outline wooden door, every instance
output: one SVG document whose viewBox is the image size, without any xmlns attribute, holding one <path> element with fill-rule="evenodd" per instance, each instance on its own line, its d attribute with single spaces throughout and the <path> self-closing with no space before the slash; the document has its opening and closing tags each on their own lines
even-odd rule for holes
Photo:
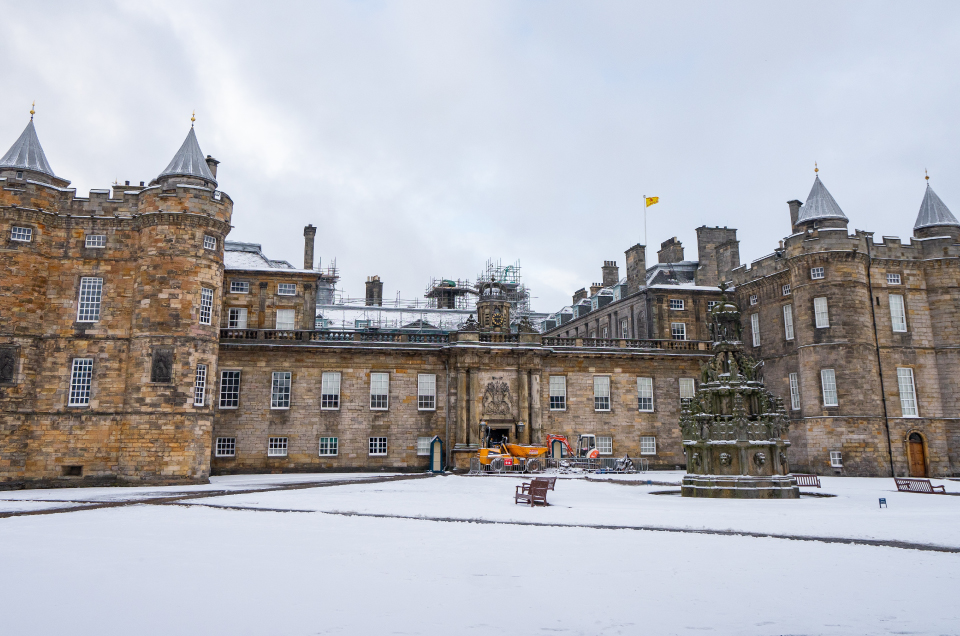
<svg viewBox="0 0 960 636">
<path fill-rule="evenodd" d="M 908 456 L 910 475 L 913 477 L 926 477 L 926 469 L 923 442 L 919 434 L 913 433 L 909 436 L 908 443 Z"/>
</svg>

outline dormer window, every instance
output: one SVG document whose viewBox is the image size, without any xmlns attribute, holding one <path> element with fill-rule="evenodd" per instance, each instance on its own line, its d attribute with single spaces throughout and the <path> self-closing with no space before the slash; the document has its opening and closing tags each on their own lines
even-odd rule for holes
<svg viewBox="0 0 960 636">
<path fill-rule="evenodd" d="M 24 174 L 22 170 L 18 170 L 16 173 L 16 178 L 19 179 L 23 179 L 23 174 Z"/>
</svg>

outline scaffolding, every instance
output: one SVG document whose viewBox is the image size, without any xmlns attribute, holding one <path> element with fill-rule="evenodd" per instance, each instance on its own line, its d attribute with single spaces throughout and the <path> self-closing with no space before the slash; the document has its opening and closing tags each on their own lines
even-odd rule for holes
<svg viewBox="0 0 960 636">
<path fill-rule="evenodd" d="M 530 308 L 530 292 L 521 281 L 520 261 L 504 266 L 500 259 L 495 260 L 491 258 L 486 261 L 485 270 L 478 275 L 477 281 L 494 281 L 499 282 L 502 290 L 511 306 L 511 315 L 517 318 L 533 313 Z"/>
<path fill-rule="evenodd" d="M 471 309 L 475 307 L 475 298 L 477 291 L 472 282 L 466 279 L 431 278 L 425 293 L 430 307 L 441 309 Z"/>
</svg>

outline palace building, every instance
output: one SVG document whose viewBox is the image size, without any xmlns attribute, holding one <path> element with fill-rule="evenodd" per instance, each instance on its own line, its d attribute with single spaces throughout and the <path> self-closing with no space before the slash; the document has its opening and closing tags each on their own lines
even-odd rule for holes
<svg viewBox="0 0 960 636">
<path fill-rule="evenodd" d="M 265 256 L 259 244 L 229 242 L 233 201 L 218 185 L 218 161 L 202 153 L 192 125 L 179 151 L 154 180 L 102 189 L 80 198 L 47 162 L 32 119 L 0 162 L 0 234 L 4 256 L 0 293 L 0 488 L 97 483 L 197 483 L 213 474 L 339 470 L 426 470 L 431 439 L 441 438 L 448 466 L 465 468 L 485 438 L 539 444 L 547 434 L 595 434 L 601 454 L 647 458 L 651 467 L 674 468 L 686 464 L 679 424 L 681 400 L 693 395 L 711 351 L 706 312 L 726 294 L 741 306 L 748 354 L 760 361 L 765 384 L 789 405 L 792 469 L 858 475 L 960 474 L 957 379 L 960 333 L 957 328 L 960 224 L 928 186 L 911 243 L 846 230 L 848 220 L 817 177 L 806 204 L 790 201 L 792 231 L 773 255 L 742 267 L 735 229 L 699 227 L 697 261 L 686 261 L 675 238 L 662 244 L 657 264 L 647 268 L 642 244 L 626 250 L 626 278 L 611 260 L 603 265 L 601 283 L 574 295 L 572 305 L 550 316 L 532 313 L 523 287 L 503 267 L 473 283 L 441 279 L 428 290 L 429 309 L 411 311 L 384 303 L 380 277 L 369 277 L 364 302 L 358 306 L 336 302 L 337 267 L 320 268 L 314 253 L 317 227 L 305 227 L 303 268 Z"/>
</svg>

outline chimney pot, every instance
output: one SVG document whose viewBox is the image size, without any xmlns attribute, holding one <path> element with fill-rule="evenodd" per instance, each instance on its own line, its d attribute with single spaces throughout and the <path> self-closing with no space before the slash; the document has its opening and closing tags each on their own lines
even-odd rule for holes
<svg viewBox="0 0 960 636">
<path fill-rule="evenodd" d="M 314 266 L 314 253 L 316 229 L 311 223 L 304 227 L 304 265 L 303 269 L 312 270 Z"/>
</svg>

